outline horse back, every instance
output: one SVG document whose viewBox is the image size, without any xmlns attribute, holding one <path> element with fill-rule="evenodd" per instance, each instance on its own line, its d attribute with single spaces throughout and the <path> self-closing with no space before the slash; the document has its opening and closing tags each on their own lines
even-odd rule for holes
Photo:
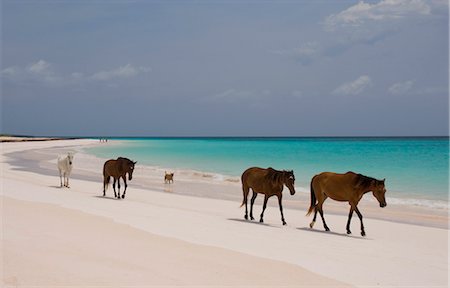
<svg viewBox="0 0 450 288">
<path fill-rule="evenodd" d="M 267 169 L 256 167 L 251 167 L 244 171 L 241 177 L 241 180 L 244 185 L 244 183 L 248 185 L 249 185 L 255 182 L 255 181 L 259 181 L 267 175 Z"/>
<path fill-rule="evenodd" d="M 354 191 L 356 177 L 358 175 L 352 172 L 348 172 L 344 174 L 340 174 L 331 172 L 323 172 L 313 177 L 311 185 L 316 193 L 324 193 L 329 197 L 335 200 L 340 201 L 346 201 L 350 198 Z"/>
<path fill-rule="evenodd" d="M 251 167 L 244 171 L 241 177 L 242 185 L 250 188 L 254 191 L 258 193 L 270 194 L 275 193 L 282 192 L 278 191 L 280 187 L 276 188 L 274 185 L 273 181 L 269 179 L 268 174 L 272 171 L 277 171 L 272 168 L 266 168 L 268 169 L 257 167 Z"/>
<path fill-rule="evenodd" d="M 61 155 L 59 157 L 58 155 L 57 163 L 58 169 L 65 172 L 70 172 L 72 167 L 68 162 L 67 160 L 67 156 Z"/>
<path fill-rule="evenodd" d="M 117 164 L 117 160 L 112 159 L 107 161 L 104 164 L 103 171 L 103 175 L 104 177 L 111 176 L 116 176 L 117 172 L 117 167 L 116 169 Z"/>
</svg>

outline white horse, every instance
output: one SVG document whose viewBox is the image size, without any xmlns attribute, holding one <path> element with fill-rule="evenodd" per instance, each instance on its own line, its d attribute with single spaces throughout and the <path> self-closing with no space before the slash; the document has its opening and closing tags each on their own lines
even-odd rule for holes
<svg viewBox="0 0 450 288">
<path fill-rule="evenodd" d="M 68 153 L 67 155 L 62 155 L 58 156 L 57 164 L 60 175 L 60 179 L 61 187 L 65 186 L 65 187 L 69 188 L 69 177 L 72 170 L 73 162 L 73 153 L 69 152 Z M 64 185 L 63 182 L 63 177 L 64 179 Z"/>
</svg>

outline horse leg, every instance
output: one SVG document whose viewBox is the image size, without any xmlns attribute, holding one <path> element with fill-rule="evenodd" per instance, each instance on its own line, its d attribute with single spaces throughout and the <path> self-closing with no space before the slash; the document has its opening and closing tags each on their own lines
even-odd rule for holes
<svg viewBox="0 0 450 288">
<path fill-rule="evenodd" d="M 322 208 L 324 199 L 323 201 L 319 202 L 317 206 L 317 208 L 321 216 L 323 223 L 323 224 L 325 231 L 330 231 L 330 230 L 325 221 L 323 214 L 323 210 Z"/>
<path fill-rule="evenodd" d="M 281 194 L 276 196 L 278 196 L 278 198 L 279 206 L 281 214 L 281 218 L 283 225 L 287 225 L 286 224 L 283 213 L 282 200 L 282 196 Z"/>
<path fill-rule="evenodd" d="M 69 181 L 70 173 L 68 172 L 66 176 L 67 178 L 67 186 L 65 187 L 70 188 L 69 185 Z"/>
<path fill-rule="evenodd" d="M 64 186 L 67 187 L 67 172 L 64 172 L 63 175 Z"/>
<path fill-rule="evenodd" d="M 348 217 L 347 227 L 346 225 L 347 234 L 351 234 L 350 226 L 351 220 L 354 210 L 353 206 L 351 206 L 350 209 Z"/>
<path fill-rule="evenodd" d="M 63 187 L 62 175 L 62 171 L 60 170 L 59 169 L 60 179 L 60 187 Z"/>
<path fill-rule="evenodd" d="M 124 184 L 125 188 L 122 195 L 122 199 L 126 198 L 125 197 L 125 194 L 127 187 L 126 177 L 123 177 Z"/>
<path fill-rule="evenodd" d="M 104 175 L 104 181 L 103 192 L 103 196 L 105 196 L 105 193 L 107 184 L 109 181 L 108 177 L 105 177 Z"/>
<path fill-rule="evenodd" d="M 321 190 L 320 186 L 317 186 L 314 181 L 315 177 L 313 177 L 310 188 L 311 190 L 311 206 L 309 207 L 314 207 L 314 216 L 312 222 L 311 221 L 310 226 L 311 230 L 313 228 L 316 221 L 318 210 L 318 204 L 324 196 L 324 195 Z M 310 213 L 310 210 L 308 210 L 308 213 Z M 316 205 L 316 201 L 318 202 Z"/>
<path fill-rule="evenodd" d="M 243 202 L 241 206 L 245 204 L 245 215 L 244 217 L 247 221 L 248 219 L 248 205 L 247 207 L 249 189 L 251 189 L 246 185 L 244 183 L 242 187 L 243 191 Z"/>
<path fill-rule="evenodd" d="M 120 176 L 117 180 L 118 188 L 118 193 L 117 198 L 120 199 L 121 199 L 120 192 Z"/>
<path fill-rule="evenodd" d="M 116 178 L 114 178 L 113 185 L 113 187 L 115 198 L 117 198 L 116 190 L 115 185 L 116 187 L 116 180 L 117 182 Z"/>
<path fill-rule="evenodd" d="M 363 221 L 363 217 L 358 208 L 357 207 L 357 206 L 354 207 L 355 211 L 357 214 L 361 222 L 361 236 L 366 236 L 366 234 L 364 228 Z"/>
<path fill-rule="evenodd" d="M 316 205 L 314 208 L 314 210 L 315 210 L 313 219 L 311 223 L 310 224 L 310 228 L 312 229 L 316 221 L 317 214 L 318 210 Z"/>
<path fill-rule="evenodd" d="M 253 191 L 253 192 L 251 200 L 250 215 L 250 219 L 253 220 L 254 220 L 253 213 L 253 207 L 256 197 L 257 197 L 257 193 Z"/>
<path fill-rule="evenodd" d="M 260 216 L 260 220 L 259 222 L 263 223 L 263 215 L 266 208 L 268 199 L 269 198 L 266 194 L 265 196 L 263 205 L 263 209 L 262 212 Z"/>
</svg>

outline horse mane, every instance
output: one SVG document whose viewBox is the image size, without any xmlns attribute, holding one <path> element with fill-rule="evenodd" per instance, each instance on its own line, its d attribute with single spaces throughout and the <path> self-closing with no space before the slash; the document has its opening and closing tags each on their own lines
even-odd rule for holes
<svg viewBox="0 0 450 288">
<path fill-rule="evenodd" d="M 356 187 L 368 188 L 371 186 L 372 182 L 378 182 L 378 180 L 374 178 L 370 177 L 360 174 L 356 174 Z"/>
<path fill-rule="evenodd" d="M 129 163 L 132 162 L 130 163 L 134 162 L 130 160 L 130 159 L 122 157 L 118 157 L 117 160 L 120 161 L 125 161 Z"/>
<path fill-rule="evenodd" d="M 286 171 L 282 171 L 276 170 L 271 167 L 267 168 L 268 172 L 266 176 L 266 179 L 275 184 L 283 183 L 283 177 L 285 172 L 288 172 Z"/>
</svg>

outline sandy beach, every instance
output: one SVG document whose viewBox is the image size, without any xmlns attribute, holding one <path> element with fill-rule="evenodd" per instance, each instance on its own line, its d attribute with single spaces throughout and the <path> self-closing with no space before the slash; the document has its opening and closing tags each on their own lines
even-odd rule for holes
<svg viewBox="0 0 450 288">
<path fill-rule="evenodd" d="M 200 286 L 213 287 L 227 286 L 260 287 L 448 287 L 449 256 L 448 241 L 448 210 L 434 211 L 422 208 L 390 205 L 383 210 L 366 198 L 361 204 L 367 236 L 362 238 L 359 233 L 359 221 L 355 215 L 352 221 L 352 236 L 345 233 L 348 205 L 332 203 L 327 204 L 327 222 L 332 231 L 325 233 L 319 220 L 312 231 L 309 227 L 310 218 L 305 216 L 310 197 L 305 193 L 296 193 L 296 202 L 285 197 L 285 216 L 288 226 L 282 226 L 276 201 L 271 199 L 265 214 L 265 224 L 243 220 L 244 209 L 239 207 L 242 200 L 240 185 L 235 179 L 213 180 L 210 176 L 193 171 L 176 173 L 175 183 L 168 185 L 163 182 L 164 168 L 137 166 L 124 200 L 114 200 L 112 187 L 102 196 L 102 168 L 104 160 L 80 152 L 82 147 L 93 145 L 112 145 L 93 140 L 57 140 L 41 142 L 1 143 L 2 282 L 5 287 L 93 286 L 114 287 Z M 60 188 L 56 162 L 57 155 L 75 150 L 74 168 L 70 183 L 71 188 Z M 255 212 L 258 216 L 261 209 L 261 199 L 256 201 Z"/>
</svg>

